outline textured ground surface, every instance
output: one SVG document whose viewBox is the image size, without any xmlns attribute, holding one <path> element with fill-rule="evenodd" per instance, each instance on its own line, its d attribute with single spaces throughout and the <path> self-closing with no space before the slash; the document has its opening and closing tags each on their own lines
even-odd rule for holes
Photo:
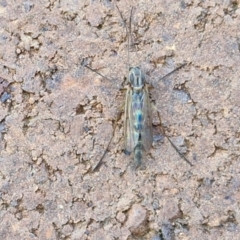
<svg viewBox="0 0 240 240">
<path fill-rule="evenodd" d="M 132 171 L 132 158 L 123 154 L 123 117 L 118 120 L 113 140 L 99 170 L 92 174 L 91 169 L 97 164 L 113 132 L 113 127 L 124 100 L 124 94 L 119 90 L 127 73 L 127 54 L 126 35 L 122 20 L 114 2 L 81 0 L 67 1 L 43 0 L 38 1 L 0 0 L 0 220 L 0 239 L 67 239 L 89 239 L 93 240 L 124 239 L 180 240 L 203 239 L 209 240 L 224 239 L 240 239 L 240 131 L 239 127 L 240 109 L 240 1 L 221 0 L 211 1 L 187 0 L 117 1 L 118 6 L 124 18 L 129 19 L 131 6 L 135 6 L 132 22 L 132 34 L 136 49 L 130 53 L 130 65 L 140 65 L 155 88 L 152 92 L 152 99 L 161 116 L 165 132 L 175 143 L 192 163 L 192 167 L 184 162 L 162 135 L 156 113 L 153 114 L 154 134 L 153 149 L 144 157 L 143 168 L 136 171 Z M 157 80 L 184 62 L 189 64 L 163 80 Z M 81 66 L 86 63 L 109 79 L 105 79 Z"/>
</svg>

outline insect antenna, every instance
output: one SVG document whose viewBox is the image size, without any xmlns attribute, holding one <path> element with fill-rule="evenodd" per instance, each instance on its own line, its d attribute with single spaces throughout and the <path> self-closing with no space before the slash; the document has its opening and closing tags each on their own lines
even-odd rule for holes
<svg viewBox="0 0 240 240">
<path fill-rule="evenodd" d="M 131 31 L 132 19 L 133 11 L 133 7 L 131 7 L 131 9 L 129 19 L 129 27 L 127 27 L 127 24 L 119 8 L 116 3 L 116 7 L 122 20 L 126 31 L 127 41 L 127 50 L 128 54 L 127 59 L 127 72 L 129 71 L 130 67 L 130 46 L 132 46 L 132 36 Z"/>
</svg>

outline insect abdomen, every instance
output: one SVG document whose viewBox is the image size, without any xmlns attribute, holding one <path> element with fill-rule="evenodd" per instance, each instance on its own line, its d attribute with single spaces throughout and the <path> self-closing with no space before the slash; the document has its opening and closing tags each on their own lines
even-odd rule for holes
<svg viewBox="0 0 240 240">
<path fill-rule="evenodd" d="M 144 117 L 142 109 L 143 103 L 143 98 L 144 96 L 142 92 L 134 92 L 132 97 L 133 101 L 132 104 L 134 119 L 134 136 L 135 140 L 134 141 L 136 144 L 134 148 L 134 160 L 136 165 L 138 166 L 141 164 L 143 152 L 143 146 L 141 138 L 143 129 L 143 125 Z"/>
<path fill-rule="evenodd" d="M 140 139 L 134 149 L 134 160 L 137 167 L 141 164 L 142 159 L 143 147 L 141 140 Z"/>
</svg>

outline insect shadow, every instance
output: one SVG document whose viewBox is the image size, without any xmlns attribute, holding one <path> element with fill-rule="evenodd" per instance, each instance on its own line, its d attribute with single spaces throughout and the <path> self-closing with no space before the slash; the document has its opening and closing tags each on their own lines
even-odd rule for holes
<svg viewBox="0 0 240 240">
<path fill-rule="evenodd" d="M 124 113 L 124 143 L 125 147 L 124 150 L 125 154 L 129 155 L 133 153 L 134 159 L 134 164 L 136 168 L 140 166 L 142 161 L 144 151 L 146 152 L 150 150 L 152 146 L 153 140 L 152 118 L 151 105 L 149 91 L 152 87 L 149 83 L 147 83 L 145 75 L 141 69 L 137 66 L 133 67 L 129 65 L 130 59 L 130 48 L 133 44 L 131 38 L 131 26 L 133 11 L 133 6 L 131 9 L 129 20 L 129 28 L 127 25 L 117 5 L 115 5 L 123 22 L 126 30 L 128 45 L 127 43 L 128 51 L 128 82 L 123 89 L 126 91 Z M 192 164 L 179 150 L 165 133 L 161 123 L 161 119 L 159 111 L 156 112 L 160 121 L 160 125 L 163 133 L 177 153 L 190 165 L 193 166 Z M 98 170 L 113 138 L 118 121 L 115 121 L 114 131 L 104 152 L 97 164 L 92 168 L 92 172 Z M 162 80 L 180 69 L 187 65 L 187 63 L 184 63 L 158 80 Z M 104 78 L 108 80 L 109 79 L 87 65 L 83 64 L 86 68 L 94 72 Z M 119 116 L 117 120 L 121 119 Z"/>
</svg>

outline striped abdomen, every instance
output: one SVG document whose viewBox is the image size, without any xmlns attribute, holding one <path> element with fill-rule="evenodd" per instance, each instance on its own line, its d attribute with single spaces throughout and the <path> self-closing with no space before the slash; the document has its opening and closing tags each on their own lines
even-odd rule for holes
<svg viewBox="0 0 240 240">
<path fill-rule="evenodd" d="M 144 95 L 142 91 L 132 92 L 132 110 L 134 122 L 133 121 L 134 133 L 134 140 L 135 144 L 134 151 L 134 160 L 136 165 L 138 166 L 141 164 L 143 153 L 142 134 L 143 129 L 143 125 L 144 117 L 142 109 L 143 107 L 143 101 Z"/>
</svg>

